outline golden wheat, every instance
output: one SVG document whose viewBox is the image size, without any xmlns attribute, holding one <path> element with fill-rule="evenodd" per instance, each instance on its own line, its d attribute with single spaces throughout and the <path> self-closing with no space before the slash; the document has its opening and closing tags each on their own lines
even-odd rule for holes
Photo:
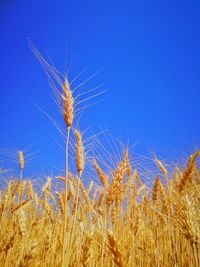
<svg viewBox="0 0 200 267">
<path fill-rule="evenodd" d="M 167 178 L 166 183 L 162 183 L 160 178 L 156 175 L 153 186 L 147 186 L 144 180 L 150 177 L 143 177 L 139 171 L 131 166 L 128 149 L 125 150 L 120 161 L 113 167 L 113 162 L 106 162 L 107 169 L 101 168 L 97 162 L 103 162 L 98 159 L 91 158 L 92 166 L 91 173 L 87 171 L 84 146 L 81 132 L 75 128 L 72 146 L 75 151 L 75 156 L 69 154 L 69 143 L 71 139 L 70 130 L 73 126 L 75 111 L 74 98 L 67 78 L 63 84 L 54 67 L 50 66 L 34 49 L 35 53 L 45 68 L 57 79 L 62 91 L 59 94 L 63 120 L 66 126 L 65 175 L 48 177 L 40 189 L 36 189 L 31 179 L 23 179 L 22 172 L 24 168 L 24 156 L 22 151 L 18 151 L 18 157 L 20 173 L 20 179 L 9 178 L 5 187 L 1 186 L 0 199 L 0 266 L 33 267 L 91 267 L 98 266 L 102 267 L 163 266 L 192 266 L 196 267 L 200 266 L 200 259 L 199 255 L 200 247 L 200 174 L 196 159 L 200 154 L 199 150 L 191 155 L 184 170 L 177 167 L 171 172 L 166 170 L 162 162 L 156 159 L 155 163 L 163 175 Z M 95 186 L 93 181 L 86 187 L 83 181 L 84 176 L 89 182 L 90 175 L 96 175 L 96 179 L 100 181 L 103 186 Z M 76 166 L 76 172 L 71 172 L 71 166 Z M 72 156 L 71 164 L 69 169 L 69 156 Z"/>
</svg>

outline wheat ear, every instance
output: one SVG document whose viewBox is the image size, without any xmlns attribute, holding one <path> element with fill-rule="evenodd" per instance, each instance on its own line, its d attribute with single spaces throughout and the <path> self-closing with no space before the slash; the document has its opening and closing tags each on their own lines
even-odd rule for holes
<svg viewBox="0 0 200 267">
<path fill-rule="evenodd" d="M 120 251 L 119 244 L 116 240 L 111 232 L 108 232 L 107 235 L 108 239 L 109 249 L 111 253 L 113 261 L 114 261 L 114 265 L 119 267 L 123 267 L 125 265 L 123 259 L 122 251 Z"/>
<path fill-rule="evenodd" d="M 152 193 L 152 200 L 154 204 L 157 202 L 159 189 L 160 181 L 159 177 L 156 177 L 155 182 L 154 180 L 154 185 Z"/>
<path fill-rule="evenodd" d="M 76 157 L 76 165 L 77 171 L 79 175 L 80 176 L 84 169 L 85 162 L 84 155 L 84 149 L 82 141 L 82 137 L 80 131 L 79 132 L 76 128 L 74 131 L 74 133 L 76 141 L 75 147 Z"/>
<path fill-rule="evenodd" d="M 182 175 L 181 181 L 180 182 L 178 186 L 179 192 L 181 193 L 184 189 L 187 183 L 192 181 L 192 177 L 193 171 L 195 167 L 195 161 L 200 154 L 200 150 L 198 150 L 193 154 L 191 155 L 188 161 L 187 167 L 185 169 Z"/>
<path fill-rule="evenodd" d="M 23 151 L 19 150 L 21 151 L 18 151 L 18 157 L 19 163 L 20 175 L 20 179 L 22 179 L 24 166 L 24 156 Z"/>
<path fill-rule="evenodd" d="M 106 176 L 102 170 L 97 163 L 96 160 L 93 160 L 93 164 L 96 171 L 98 175 L 99 179 L 103 185 L 106 190 L 108 186 L 108 180 Z"/>
<path fill-rule="evenodd" d="M 157 166 L 165 177 L 167 178 L 168 174 L 166 169 L 161 161 L 157 159 L 154 160 L 154 161 Z"/>
<path fill-rule="evenodd" d="M 72 94 L 68 80 L 66 79 L 63 85 L 62 99 L 63 105 L 63 117 L 67 128 L 71 127 L 72 123 L 73 123 L 74 113 L 74 102 Z"/>
</svg>

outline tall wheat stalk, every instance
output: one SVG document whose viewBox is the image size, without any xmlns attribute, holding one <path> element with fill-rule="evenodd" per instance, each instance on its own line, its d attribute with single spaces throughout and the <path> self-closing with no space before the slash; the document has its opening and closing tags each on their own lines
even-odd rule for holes
<svg viewBox="0 0 200 267">
<path fill-rule="evenodd" d="M 74 132 L 76 142 L 75 145 L 75 155 L 76 167 L 78 175 L 77 180 L 77 187 L 75 203 L 75 207 L 74 216 L 70 233 L 68 250 L 67 255 L 66 262 L 66 266 L 68 267 L 70 258 L 71 246 L 73 241 L 75 224 L 76 222 L 78 207 L 79 197 L 80 185 L 82 172 L 83 172 L 85 164 L 84 150 L 81 133 L 80 132 L 79 130 L 75 129 Z"/>
<path fill-rule="evenodd" d="M 62 267 L 68 266 L 69 265 L 65 265 L 65 260 L 66 240 L 66 235 L 65 237 L 66 229 L 67 217 L 67 213 L 68 205 L 67 207 L 68 194 L 67 190 L 68 180 L 68 175 L 69 171 L 68 166 L 69 154 L 68 156 L 69 151 L 69 147 L 70 131 L 72 124 L 74 116 L 74 102 L 71 89 L 68 80 L 66 79 L 64 83 L 62 89 L 64 90 L 62 91 L 63 115 L 64 121 L 66 125 L 67 133 L 66 141 L 65 158 L 66 162 L 65 167 L 65 182 L 64 201 L 64 220 L 63 224 L 62 243 L 63 246 L 62 251 Z"/>
</svg>

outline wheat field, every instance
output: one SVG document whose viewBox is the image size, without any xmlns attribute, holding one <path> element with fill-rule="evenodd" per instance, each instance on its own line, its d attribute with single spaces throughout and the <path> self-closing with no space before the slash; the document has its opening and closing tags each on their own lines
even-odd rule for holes
<svg viewBox="0 0 200 267">
<path fill-rule="evenodd" d="M 169 172 L 160 160 L 154 159 L 157 166 L 158 174 L 152 182 L 152 187 L 146 186 L 140 176 L 140 172 L 131 166 L 129 150 L 125 148 L 121 156 L 121 160 L 115 164 L 114 168 L 103 169 L 97 158 L 91 159 L 91 165 L 99 181 L 97 188 L 91 180 L 88 186 L 84 185 L 82 178 L 85 170 L 86 163 L 84 142 L 82 133 L 77 127 L 73 127 L 75 112 L 75 99 L 68 80 L 61 81 L 48 65 L 48 70 L 57 80 L 60 87 L 55 91 L 66 128 L 65 169 L 65 174 L 57 177 L 47 177 L 46 181 L 39 190 L 34 188 L 32 180 L 22 176 L 26 161 L 22 151 L 18 151 L 19 173 L 19 178 L 8 179 L 0 194 L 0 266 L 10 267 L 14 266 L 19 267 L 77 267 L 81 266 L 96 267 L 108 267 L 173 266 L 200 266 L 200 174 L 196 161 L 200 154 L 199 150 L 190 155 L 184 168 L 180 169 L 178 166 Z M 73 174 L 69 167 L 69 142 L 73 135 L 74 159 L 76 170 Z M 57 191 L 52 189 L 57 182 L 61 184 L 61 190 Z M 46 63 L 39 58 L 45 68 Z"/>
</svg>

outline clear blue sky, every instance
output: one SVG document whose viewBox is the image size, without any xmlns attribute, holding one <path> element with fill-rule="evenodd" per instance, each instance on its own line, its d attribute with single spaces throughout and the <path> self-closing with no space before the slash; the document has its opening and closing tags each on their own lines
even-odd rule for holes
<svg viewBox="0 0 200 267">
<path fill-rule="evenodd" d="M 46 168 L 53 165 L 57 166 L 63 155 L 55 140 L 58 135 L 49 121 L 34 105 L 35 103 L 55 117 L 59 118 L 55 105 L 51 97 L 51 91 L 44 72 L 28 46 L 28 36 L 43 55 L 47 52 L 56 66 L 61 71 L 72 62 L 70 73 L 72 78 L 86 66 L 87 72 L 80 78 L 80 82 L 99 70 L 103 69 L 88 85 L 88 90 L 103 82 L 106 93 L 99 98 L 103 101 L 85 111 L 82 117 L 81 124 L 82 129 L 90 126 L 96 131 L 100 130 L 97 124 L 108 128 L 113 136 L 125 142 L 129 138 L 130 144 L 140 140 L 134 151 L 138 153 L 144 153 L 166 149 L 187 153 L 200 145 L 200 111 L 199 107 L 200 91 L 200 1 L 117 1 L 94 1 L 90 0 L 80 1 L 55 1 L 9 0 L 0 2 L 0 95 L 1 99 L 0 110 L 0 148 L 23 148 L 31 144 L 30 151 L 38 150 L 40 159 L 35 167 L 40 166 Z"/>
</svg>

